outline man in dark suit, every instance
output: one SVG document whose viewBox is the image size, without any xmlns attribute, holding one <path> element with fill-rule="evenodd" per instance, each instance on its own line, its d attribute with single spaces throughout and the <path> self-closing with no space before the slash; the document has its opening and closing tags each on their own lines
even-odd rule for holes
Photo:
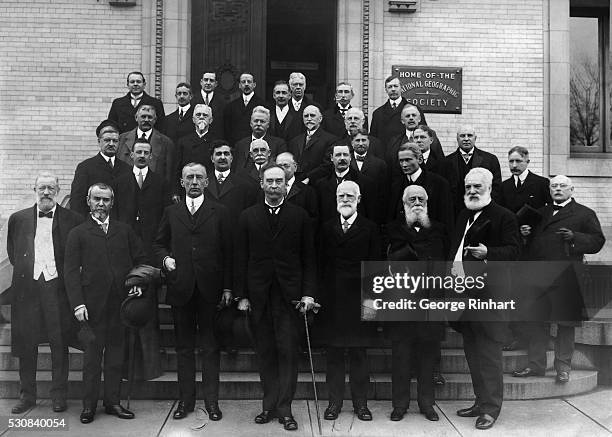
<svg viewBox="0 0 612 437">
<path fill-rule="evenodd" d="M 154 107 L 149 105 L 142 105 L 137 109 L 136 116 L 138 127 L 120 135 L 117 157 L 131 166 L 133 163 L 131 155 L 133 147 L 137 138 L 147 140 L 151 145 L 150 168 L 158 174 L 165 178 L 170 184 L 173 180 L 174 174 L 174 166 L 175 146 L 171 139 L 152 127 L 156 124 L 156 115 Z"/>
<path fill-rule="evenodd" d="M 352 108 L 350 103 L 354 95 L 353 86 L 347 82 L 340 82 L 336 87 L 335 100 L 334 104 L 324 112 L 322 126 L 325 130 L 340 138 L 346 134 L 345 118 L 348 110 Z"/>
<path fill-rule="evenodd" d="M 329 147 L 338 139 L 320 127 L 322 120 L 322 115 L 319 108 L 311 104 L 303 110 L 303 123 L 307 131 L 299 135 L 291 140 L 288 145 L 288 151 L 293 154 L 298 163 L 298 170 L 297 179 L 306 183 L 313 183 L 319 178 L 329 173 L 329 162 L 327 159 L 329 152 Z"/>
<path fill-rule="evenodd" d="M 330 175 L 319 179 L 313 184 L 319 201 L 320 223 L 324 223 L 337 215 L 336 189 L 339 184 L 344 181 L 354 181 L 360 186 L 360 201 L 358 207 L 358 211 L 365 217 L 375 222 L 380 225 L 384 220 L 384 215 L 383 206 L 378 195 L 376 183 L 368 177 L 364 175 L 358 170 L 350 166 L 351 160 L 351 148 L 347 145 L 333 145 L 331 152 L 331 161 L 333 166 L 333 170 Z"/>
<path fill-rule="evenodd" d="M 152 246 L 165 207 L 172 203 L 170 195 L 169 184 L 164 177 L 154 172 L 150 166 L 151 158 L 151 145 L 143 139 L 137 139 L 131 154 L 131 160 L 134 164 L 132 172 L 122 175 L 113 182 L 113 188 L 115 195 L 113 208 L 116 212 L 117 219 L 129 225 L 141 240 L 150 265 L 155 265 Z M 154 315 L 143 328 L 137 329 L 137 343 L 140 348 L 142 359 L 137 360 L 136 374 L 140 379 L 149 380 L 162 375 L 161 357 L 159 353 L 160 335 L 157 310 Z M 145 297 L 151 300 L 155 309 L 158 305 L 157 291 L 155 287 L 150 287 Z"/>
<path fill-rule="evenodd" d="M 176 87 L 175 94 L 178 106 L 177 110 L 166 116 L 166 134 L 172 141 L 176 145 L 179 139 L 193 132 L 195 128 L 193 121 L 192 89 L 190 84 L 181 81 Z"/>
<path fill-rule="evenodd" d="M 420 411 L 429 421 L 439 421 L 439 416 L 433 407 L 435 402 L 434 384 L 433 380 L 440 350 L 440 342 L 444 336 L 445 326 L 443 322 L 429 321 L 394 322 L 389 328 L 392 345 L 392 402 L 393 408 L 390 418 L 394 422 L 402 419 L 409 407 L 411 374 L 417 374 L 417 399 Z M 443 224 L 430 219 L 427 210 L 428 195 L 425 189 L 418 185 L 412 185 L 405 188 L 402 199 L 405 212 L 404 216 L 388 224 L 388 258 L 392 261 L 444 261 L 448 252 L 449 241 L 447 232 Z M 440 275 L 437 266 L 443 267 L 441 263 L 432 264 L 432 270 L 421 272 L 429 276 Z M 427 295 L 419 293 L 418 298 L 434 297 L 437 290 L 426 290 Z M 410 266 L 412 276 L 419 275 L 413 269 L 418 269 L 421 265 Z"/>
<path fill-rule="evenodd" d="M 251 310 L 251 319 L 254 330 L 255 344 L 260 363 L 260 376 L 263 387 L 263 411 L 254 418 L 259 425 L 268 422 L 276 416 L 287 431 L 299 428 L 291 412 L 291 405 L 296 387 L 299 338 L 299 327 L 303 323 L 297 315 L 293 301 L 300 301 L 299 308 L 303 313 L 313 308 L 316 289 L 316 258 L 310 218 L 303 209 L 285 201 L 286 189 L 285 173 L 282 168 L 272 164 L 263 170 L 261 183 L 264 193 L 264 200 L 244 211 L 240 217 L 236 250 L 237 260 L 236 295 L 242 298 L 239 302 L 238 308 L 243 311 Z"/>
<path fill-rule="evenodd" d="M 242 211 L 256 203 L 259 192 L 259 187 L 254 181 L 232 170 L 233 152 L 228 143 L 222 140 L 218 140 L 212 143 L 211 152 L 211 160 L 214 167 L 214 171 L 211 175 L 210 181 L 205 189 L 205 195 L 210 197 L 227 208 L 233 228 L 238 222 L 239 217 Z"/>
<path fill-rule="evenodd" d="M 374 111 L 372 115 L 372 121 L 370 129 L 370 134 L 376 137 L 381 141 L 383 145 L 387 146 L 392 138 L 405 132 L 405 128 L 400 119 L 402 109 L 409 102 L 401 96 L 401 86 L 399 77 L 395 76 L 390 76 L 385 79 L 385 90 L 388 96 L 388 100 Z"/>
<path fill-rule="evenodd" d="M 20 400 L 12 409 L 12 414 L 23 414 L 37 403 L 36 378 L 38 347 L 39 342 L 49 342 L 51 351 L 52 380 L 50 393 L 53 412 L 61 412 L 66 410 L 69 365 L 68 344 L 73 319 L 64 287 L 63 271 L 64 253 L 67 237 L 70 230 L 82 222 L 81 216 L 56 204 L 60 189 L 57 177 L 45 171 L 37 176 L 34 186 L 37 201 L 35 206 L 13 213 L 8 219 L 7 253 L 13 268 L 11 288 L 12 299 L 11 306 L 12 321 L 11 342 L 13 355 L 19 357 Z"/>
<path fill-rule="evenodd" d="M 102 183 L 95 183 L 89 188 L 87 197 L 91 213 L 86 221 L 72 229 L 68 236 L 65 255 L 65 281 L 67 294 L 76 319 L 80 322 L 88 322 L 95 338 L 85 346 L 83 361 L 83 409 L 79 418 L 82 423 L 93 422 L 98 402 L 100 379 L 102 371 L 102 359 L 104 355 L 104 404 L 106 413 L 124 419 L 134 419 L 134 414 L 120 405 L 120 387 L 122 368 L 124 360 L 124 328 L 120 318 L 120 308 L 123 301 L 128 295 L 142 296 L 142 290 L 136 286 L 127 291 L 124 285 L 125 279 L 130 270 L 136 265 L 146 263 L 147 258 L 142 248 L 140 240 L 129 226 L 109 216 L 113 203 L 113 192 L 111 187 Z"/>
<path fill-rule="evenodd" d="M 261 178 L 261 169 L 269 163 L 271 155 L 270 148 L 266 141 L 262 139 L 256 139 L 250 143 L 250 157 L 245 168 L 240 173 L 241 176 L 249 178 L 256 184 L 260 184 Z"/>
<path fill-rule="evenodd" d="M 501 169 L 498 159 L 495 155 L 475 147 L 477 136 L 473 127 L 468 125 L 459 126 L 457 133 L 457 139 L 458 147 L 456 151 L 447 156 L 450 167 L 455 175 L 455 180 L 457 181 L 456 196 L 454 203 L 456 215 L 464 208 L 463 197 L 464 189 L 463 182 L 467 173 L 473 168 L 480 167 L 488 169 L 493 174 L 492 197 L 498 203 L 500 199 L 501 177 Z"/>
<path fill-rule="evenodd" d="M 313 229 L 316 230 L 319 222 L 319 217 L 318 202 L 316 192 L 312 187 L 296 180 L 295 175 L 297 168 L 297 164 L 292 154 L 288 152 L 284 152 L 276 157 L 276 164 L 282 168 L 285 172 L 287 183 L 287 194 L 285 200 L 295 205 L 302 207 L 308 214 L 311 219 Z"/>
<path fill-rule="evenodd" d="M 274 86 L 273 93 L 274 104 L 270 106 L 271 110 L 270 127 L 269 131 L 272 136 L 278 137 L 284 139 L 287 143 L 296 136 L 303 132 L 303 125 L 302 118 L 296 116 L 295 111 L 290 111 L 289 101 L 290 97 L 289 86 L 285 81 L 277 81 Z"/>
<path fill-rule="evenodd" d="M 289 77 L 288 83 L 289 85 L 291 95 L 291 99 L 289 103 L 290 110 L 296 115 L 298 119 L 301 119 L 304 109 L 311 105 L 317 106 L 321 112 L 320 105 L 305 95 L 305 91 L 307 86 L 305 75 L 300 72 L 292 72 Z M 304 131 L 304 127 L 302 126 L 302 132 Z"/>
<path fill-rule="evenodd" d="M 140 105 L 150 105 L 154 107 L 156 111 L 158 122 L 157 128 L 163 133 L 165 132 L 165 122 L 164 124 L 165 114 L 163 104 L 160 100 L 147 94 L 144 90 L 146 83 L 143 73 L 135 71 L 127 74 L 127 85 L 129 92 L 124 96 L 113 100 L 107 119 L 114 121 L 119 126 L 119 133 L 123 133 L 131 130 L 137 127 L 135 119 L 136 111 Z"/>
<path fill-rule="evenodd" d="M 285 140 L 268 134 L 268 129 L 270 125 L 270 110 L 262 106 L 258 106 L 253 109 L 250 121 L 250 125 L 252 130 L 250 136 L 240 139 L 234 146 L 235 154 L 234 152 L 233 168 L 239 171 L 247 167 L 250 159 L 250 146 L 251 142 L 257 139 L 262 139 L 266 141 L 270 149 L 271 155 L 273 159 L 279 154 L 286 151 L 287 146 Z"/>
<path fill-rule="evenodd" d="M 212 171 L 212 164 L 210 160 L 211 146 L 212 142 L 217 139 L 210 129 L 213 122 L 213 116 L 211 108 L 203 104 L 195 104 L 193 112 L 193 120 L 195 127 L 195 131 L 188 135 L 181 138 L 177 145 L 176 172 L 174 178 L 174 183 L 175 202 L 178 195 L 182 195 L 183 187 L 181 183 L 182 174 L 182 170 L 185 165 L 192 162 L 204 165 L 208 172 Z"/>
<path fill-rule="evenodd" d="M 256 83 L 252 74 L 248 73 L 243 73 L 240 77 L 239 86 L 241 93 L 240 97 L 227 104 L 224 109 L 224 125 L 225 139 L 233 146 L 239 140 L 247 136 L 251 133 L 250 122 L 252 111 L 256 106 L 263 106 L 265 103 L 262 98 L 255 94 Z"/>
<path fill-rule="evenodd" d="M 71 187 L 70 202 L 70 208 L 76 212 L 84 216 L 89 215 L 89 208 L 86 201 L 88 189 L 91 185 L 97 182 L 102 182 L 106 184 L 111 184 L 114 179 L 125 173 L 131 172 L 131 166 L 116 158 L 119 142 L 119 129 L 114 121 L 109 120 L 105 120 L 100 123 L 96 130 L 100 152 L 94 156 L 83 161 L 77 165 Z"/>
<path fill-rule="evenodd" d="M 369 178 L 375 183 L 377 196 L 382 210 L 386 210 L 387 206 L 388 188 L 388 171 L 387 166 L 384 160 L 379 158 L 372 153 L 370 149 L 370 138 L 364 128 L 355 134 L 351 142 L 354 153 L 354 160 L 351 160 L 351 167 L 357 170 L 363 175 Z"/>
<path fill-rule="evenodd" d="M 465 177 L 465 207 L 458 217 L 451 244 L 450 257 L 455 261 L 452 272 L 456 276 L 470 276 L 487 275 L 487 287 L 475 293 L 466 292 L 467 297 L 485 300 L 509 294 L 509 278 L 503 275 L 503 268 L 492 265 L 494 261 L 513 261 L 517 259 L 520 251 L 520 239 L 517 222 L 513 213 L 495 203 L 491 198 L 493 175 L 489 170 L 478 167 L 470 170 Z M 503 395 L 502 343 L 505 338 L 506 329 L 504 321 L 506 315 L 500 310 L 491 309 L 471 312 L 465 311 L 462 317 L 469 313 L 469 319 L 461 319 L 456 326 L 462 332 L 465 353 L 470 371 L 475 398 L 473 406 L 456 411 L 460 417 L 478 417 L 475 423 L 476 429 L 488 429 L 493 426 L 501 410 Z M 463 261 L 472 261 L 465 265 Z"/>
<path fill-rule="evenodd" d="M 385 160 L 385 150 L 383 144 L 375 137 L 371 135 L 368 135 L 366 127 L 367 125 L 367 121 L 363 112 L 363 111 L 358 108 L 352 107 L 346 111 L 344 118 L 344 130 L 335 144 L 350 144 L 355 136 L 360 131 L 364 131 L 368 137 L 369 145 L 369 153 L 381 159 Z"/>
<path fill-rule="evenodd" d="M 372 421 L 372 414 L 367 405 L 367 396 L 369 381 L 369 374 L 366 347 L 376 344 L 378 339 L 375 325 L 361 321 L 361 300 L 359 296 L 362 261 L 373 261 L 379 259 L 381 252 L 378 225 L 357 213 L 357 206 L 361 199 L 359 185 L 352 181 L 344 181 L 337 186 L 336 193 L 338 214 L 323 224 L 321 231 L 319 260 L 321 269 L 321 279 L 320 284 L 322 300 L 321 320 L 323 335 L 322 340 L 326 346 L 327 364 L 326 381 L 329 392 L 329 404 L 323 416 L 328 420 L 337 419 L 343 405 L 345 382 L 345 349 L 347 350 L 350 363 L 350 383 L 353 408 L 359 420 Z"/>
<path fill-rule="evenodd" d="M 194 96 L 193 104 L 205 104 L 211 107 L 216 121 L 210 127 L 212 135 L 219 139 L 225 138 L 224 110 L 226 105 L 225 97 L 219 92 L 215 91 L 218 85 L 215 72 L 210 70 L 205 70 L 200 81 L 201 91 Z"/>
<path fill-rule="evenodd" d="M 585 306 L 580 290 L 580 276 L 585 254 L 598 253 L 606 242 L 598 218 L 593 210 L 576 202 L 573 198 L 574 187 L 570 179 L 564 175 L 559 175 L 550 180 L 550 192 L 553 202 L 539 209 L 542 219 L 533 229 L 530 225 L 521 225 L 521 234 L 528 239 L 527 251 L 529 260 L 538 261 L 549 261 L 555 274 L 551 283 L 547 284 L 544 291 L 536 289 L 534 306 L 537 310 L 528 346 L 529 360 L 527 368 L 513 372 L 514 376 L 523 377 L 535 375 L 543 375 L 546 368 L 546 351 L 549 338 L 549 321 L 557 320 L 557 335 L 555 341 L 555 359 L 556 381 L 563 384 L 568 382 L 570 378 L 571 362 L 574 349 L 575 326 L 579 326 L 585 315 Z M 544 263 L 536 263 L 541 267 Z"/>
<path fill-rule="evenodd" d="M 405 188 L 410 185 L 414 184 L 422 186 L 428 192 L 428 213 L 431 218 L 442 223 L 450 233 L 454 226 L 454 216 L 449 184 L 444 178 L 421 167 L 423 158 L 420 148 L 414 144 L 408 143 L 401 146 L 398 152 L 398 157 L 399 165 L 403 173 L 403 177 L 393 182 L 390 191 L 389 204 L 387 216 L 387 222 L 391 222 L 404 214 L 404 209 L 402 198 Z"/>
<path fill-rule="evenodd" d="M 223 417 L 218 405 L 220 355 L 218 344 L 214 334 L 213 323 L 217 305 L 228 306 L 232 298 L 232 241 L 228 210 L 222 205 L 204 197 L 204 190 L 208 183 L 205 167 L 198 163 L 190 163 L 183 168 L 181 181 L 186 193 L 185 201 L 166 208 L 160 224 L 158 234 L 153 246 L 157 259 L 168 275 L 168 288 L 167 303 L 172 305 L 175 327 L 175 337 L 178 366 L 179 402 L 173 415 L 173 419 L 182 419 L 194 410 L 196 398 L 196 384 L 195 355 L 197 331 L 201 340 L 205 407 L 210 419 L 216 422 Z"/>
</svg>

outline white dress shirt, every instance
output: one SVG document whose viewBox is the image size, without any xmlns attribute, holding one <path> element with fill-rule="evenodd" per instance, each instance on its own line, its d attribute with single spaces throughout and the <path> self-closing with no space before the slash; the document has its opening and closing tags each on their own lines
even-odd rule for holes
<svg viewBox="0 0 612 437">
<path fill-rule="evenodd" d="M 53 218 L 43 217 L 38 216 L 39 209 L 37 207 L 37 222 L 34 243 L 34 256 L 33 279 L 37 281 L 42 273 L 46 282 L 58 277 L 54 254 L 54 247 L 52 233 Z M 50 210 L 54 216 L 56 212 L 56 205 Z"/>
</svg>

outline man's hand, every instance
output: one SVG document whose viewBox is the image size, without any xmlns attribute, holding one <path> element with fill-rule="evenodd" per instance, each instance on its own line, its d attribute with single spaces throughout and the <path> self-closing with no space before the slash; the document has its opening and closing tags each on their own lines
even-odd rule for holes
<svg viewBox="0 0 612 437">
<path fill-rule="evenodd" d="M 139 297 L 142 296 L 142 290 L 140 286 L 138 286 L 134 285 L 130 290 L 128 293 L 128 296 L 135 296 Z"/>
<path fill-rule="evenodd" d="M 308 185 L 309 181 L 309 178 L 306 178 L 302 180 L 303 181 L 300 181 L 306 185 Z"/>
<path fill-rule="evenodd" d="M 84 305 L 74 311 L 74 314 L 76 318 L 79 322 L 82 322 L 88 320 L 88 313 L 87 309 Z"/>
<path fill-rule="evenodd" d="M 530 235 L 531 233 L 531 226 L 529 225 L 521 225 L 520 228 L 520 232 L 523 237 L 526 237 Z"/>
<path fill-rule="evenodd" d="M 246 298 L 242 298 L 238 303 L 238 310 L 243 311 L 249 311 L 250 309 L 250 303 L 248 299 Z"/>
<path fill-rule="evenodd" d="M 180 203 L 181 199 L 179 195 L 173 195 L 172 197 L 172 201 L 175 205 L 176 204 Z"/>
<path fill-rule="evenodd" d="M 164 266 L 168 272 L 171 272 L 175 270 L 176 268 L 176 261 L 175 259 L 171 257 L 167 257 L 164 261 Z"/>
<path fill-rule="evenodd" d="M 311 310 L 315 307 L 315 302 L 313 298 L 309 296 L 303 296 L 299 303 L 296 305 L 296 309 L 299 309 L 301 313 L 305 313 Z"/>
<path fill-rule="evenodd" d="M 481 243 L 480 242 L 478 246 L 466 246 L 463 250 L 469 251 L 474 258 L 481 259 L 485 259 L 487 255 L 487 247 L 485 246 Z"/>
<path fill-rule="evenodd" d="M 224 290 L 219 304 L 221 308 L 230 306 L 230 305 L 232 301 L 232 292 L 229 290 Z"/>
<path fill-rule="evenodd" d="M 574 232 L 567 228 L 559 228 L 556 234 L 560 235 L 563 240 L 569 242 L 573 241 L 574 237 Z"/>
</svg>

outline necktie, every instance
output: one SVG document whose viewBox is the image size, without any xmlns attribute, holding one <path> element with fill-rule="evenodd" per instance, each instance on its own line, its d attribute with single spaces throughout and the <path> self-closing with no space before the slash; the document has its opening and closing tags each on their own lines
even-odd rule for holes
<svg viewBox="0 0 612 437">
<path fill-rule="evenodd" d="M 41 218 L 53 218 L 53 211 L 48 211 L 47 213 L 40 211 L 39 210 L 38 217 Z"/>
<path fill-rule="evenodd" d="M 205 103 L 208 107 L 210 102 L 209 95 L 210 93 L 205 93 Z"/>
<path fill-rule="evenodd" d="M 143 178 L 142 170 L 139 170 L 138 178 L 137 181 L 139 188 L 142 188 L 144 179 Z"/>
<path fill-rule="evenodd" d="M 219 175 L 217 179 L 218 184 L 221 185 L 222 185 L 225 179 L 222 173 L 219 173 Z"/>
<path fill-rule="evenodd" d="M 471 158 L 471 154 L 462 154 L 464 160 L 467 165 L 468 163 L 469 162 Z"/>
<path fill-rule="evenodd" d="M 337 175 L 336 179 L 337 181 L 337 185 L 338 185 L 344 181 L 344 177 L 338 177 Z"/>
<path fill-rule="evenodd" d="M 305 141 L 305 146 L 308 145 L 309 141 L 310 142 L 312 135 L 311 135 L 307 133 Z"/>
<path fill-rule="evenodd" d="M 179 121 L 182 121 L 184 117 L 184 113 L 183 110 L 179 110 Z"/>
<path fill-rule="evenodd" d="M 194 215 L 196 211 L 195 204 L 195 202 L 192 198 L 191 200 L 190 211 L 191 215 Z"/>
<path fill-rule="evenodd" d="M 102 223 L 101 222 L 100 226 L 104 233 L 107 234 L 108 228 L 108 223 L 106 222 Z"/>
<path fill-rule="evenodd" d="M 412 185 L 413 183 L 413 181 L 410 175 L 407 176 L 408 184 L 408 185 Z"/>
<path fill-rule="evenodd" d="M 397 107 L 397 105 L 394 101 L 391 105 L 392 109 L 396 109 Z"/>
<path fill-rule="evenodd" d="M 363 155 L 355 154 L 355 159 L 358 161 L 364 161 L 365 159 L 365 155 Z"/>
<path fill-rule="evenodd" d="M 147 140 L 146 134 L 143 132 L 140 138 L 140 139 L 145 140 Z"/>
<path fill-rule="evenodd" d="M 344 119 L 346 112 L 348 110 L 348 106 L 347 108 L 339 107 L 339 111 Z"/>
<path fill-rule="evenodd" d="M 247 98 L 244 98 L 244 105 L 245 107 L 249 105 L 248 104 L 249 102 Z"/>
<path fill-rule="evenodd" d="M 516 188 L 519 189 L 522 187 L 522 183 L 519 177 L 517 175 L 516 180 Z"/>
<path fill-rule="evenodd" d="M 343 233 L 347 233 L 348 229 L 350 228 L 350 224 L 349 224 L 348 220 L 344 220 L 342 224 L 342 227 Z"/>
<path fill-rule="evenodd" d="M 135 109 L 138 106 L 139 100 L 140 99 L 132 99 L 132 104 Z"/>
<path fill-rule="evenodd" d="M 558 211 L 562 209 L 563 207 L 563 205 L 554 204 L 552 205 L 553 211 Z"/>
<path fill-rule="evenodd" d="M 108 160 L 108 164 L 111 170 L 114 168 L 112 159 L 110 157 Z"/>
<path fill-rule="evenodd" d="M 475 216 L 478 211 L 473 211 L 469 214 L 471 214 L 468 220 L 468 226 L 470 226 L 474 223 L 475 219 Z"/>
</svg>

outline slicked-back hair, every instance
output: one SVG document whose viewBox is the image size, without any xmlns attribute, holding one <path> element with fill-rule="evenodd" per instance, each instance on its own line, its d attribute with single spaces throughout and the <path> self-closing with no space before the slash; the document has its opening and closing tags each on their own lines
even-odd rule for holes
<svg viewBox="0 0 612 437">
<path fill-rule="evenodd" d="M 216 140 L 211 143 L 210 152 L 210 157 L 214 156 L 214 154 L 215 150 L 219 148 L 224 146 L 228 146 L 230 148 L 230 152 L 234 157 L 234 151 L 235 151 L 234 147 L 230 145 L 227 141 L 223 140 Z"/>
<path fill-rule="evenodd" d="M 528 159 L 529 157 L 529 150 L 522 146 L 513 146 L 508 152 L 508 156 L 512 155 L 511 154 L 516 152 L 524 158 Z"/>
<path fill-rule="evenodd" d="M 134 74 L 139 75 L 140 75 L 143 81 L 143 84 L 146 84 L 146 80 L 143 73 L 139 71 L 133 71 L 129 73 L 128 74 L 126 77 L 126 84 L 129 84 L 129 77 Z"/>
</svg>

